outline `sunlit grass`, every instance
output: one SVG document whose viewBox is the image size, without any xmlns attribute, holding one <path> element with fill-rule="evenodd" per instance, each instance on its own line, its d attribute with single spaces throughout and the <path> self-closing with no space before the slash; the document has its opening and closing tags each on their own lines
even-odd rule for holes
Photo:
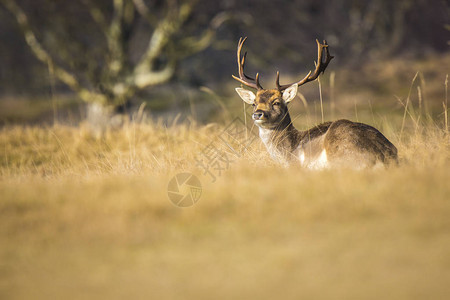
<svg viewBox="0 0 450 300">
<path fill-rule="evenodd" d="M 240 298 L 405 299 L 424 298 L 443 299 L 450 294 L 450 200 L 450 141 L 445 126 L 444 114 L 432 117 L 417 109 L 417 101 L 399 100 L 405 105 L 394 113 L 383 115 L 360 106 L 357 119 L 378 127 L 399 149 L 400 166 L 394 168 L 362 171 L 340 170 L 308 171 L 298 167 L 284 168 L 273 163 L 258 139 L 239 157 L 233 156 L 229 166 L 214 183 L 197 164 L 195 158 L 226 127 L 226 123 L 205 125 L 187 124 L 166 126 L 159 122 L 130 123 L 117 130 L 107 130 L 102 137 L 95 137 L 87 127 L 49 126 L 11 126 L 0 129 L 0 297 L 5 298 L 43 299 L 56 298 Z M 170 202 L 167 195 L 168 180 L 179 172 L 192 172 L 201 179 L 203 190 L 200 201 L 191 208 L 178 208 Z M 322 117 L 320 111 L 316 114 L 296 118 L 296 124 L 301 130 Z"/>
</svg>

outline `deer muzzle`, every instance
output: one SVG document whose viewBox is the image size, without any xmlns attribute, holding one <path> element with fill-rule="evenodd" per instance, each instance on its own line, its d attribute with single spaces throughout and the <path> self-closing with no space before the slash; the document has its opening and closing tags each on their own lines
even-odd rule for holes
<svg viewBox="0 0 450 300">
<path fill-rule="evenodd" d="M 267 119 L 268 115 L 267 112 L 265 112 L 261 110 L 258 110 L 254 112 L 252 116 L 253 120 L 257 121 L 258 120 L 263 120 Z"/>
</svg>

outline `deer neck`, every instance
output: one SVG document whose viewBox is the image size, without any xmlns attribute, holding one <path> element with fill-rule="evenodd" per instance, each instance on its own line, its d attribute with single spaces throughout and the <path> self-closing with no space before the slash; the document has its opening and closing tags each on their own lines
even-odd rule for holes
<svg viewBox="0 0 450 300">
<path fill-rule="evenodd" d="M 292 124 L 289 112 L 287 112 L 285 116 L 281 122 L 276 126 L 268 128 L 259 127 L 259 134 L 261 139 L 265 145 L 270 155 L 276 160 L 280 162 L 288 164 L 293 157 L 294 152 L 297 148 L 300 142 L 300 133 Z"/>
</svg>

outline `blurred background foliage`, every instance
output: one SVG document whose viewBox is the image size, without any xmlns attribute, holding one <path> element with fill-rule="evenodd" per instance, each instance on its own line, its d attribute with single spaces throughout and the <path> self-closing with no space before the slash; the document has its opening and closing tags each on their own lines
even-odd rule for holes
<svg viewBox="0 0 450 300">
<path fill-rule="evenodd" d="M 337 89 L 342 97 L 359 86 L 367 92 L 382 96 L 402 93 L 399 88 L 408 89 L 415 72 L 422 71 L 428 81 L 439 80 L 439 88 L 443 91 L 443 83 L 449 70 L 450 12 L 449 2 L 442 0 L 388 0 L 366 1 L 344 0 L 286 0 L 272 1 L 250 0 L 187 1 L 165 0 L 124 0 L 131 6 L 128 15 L 132 15 L 120 36 L 124 55 L 121 78 L 129 78 L 133 67 L 139 64 L 156 29 L 166 18 L 179 18 L 183 6 L 189 6 L 190 10 L 185 19 L 174 29 L 149 67 L 154 71 L 161 71 L 174 59 L 174 70 L 165 80 L 135 89 L 124 99 L 114 102 L 115 106 L 126 103 L 125 108 L 130 110 L 144 102 L 155 116 L 173 116 L 186 111 L 199 121 L 212 120 L 227 104 L 242 105 L 232 93 L 237 83 L 230 78 L 236 71 L 236 44 L 240 36 L 249 36 L 246 47 L 249 54 L 247 69 L 249 74 L 260 72 L 264 87 L 273 87 L 276 70 L 281 70 L 281 81 L 304 76 L 313 66 L 316 55 L 315 39 L 326 39 L 335 58 L 327 71 L 328 75 L 335 71 Z M 53 68 L 59 66 L 70 71 L 83 87 L 96 93 L 110 95 L 112 88 L 107 89 L 112 77 L 109 67 L 112 55 L 108 48 L 108 35 L 104 32 L 90 9 L 94 5 L 108 24 L 112 24 L 117 14 L 116 0 L 77 0 L 69 1 L 47 0 L 0 0 L 0 91 L 1 123 L 50 121 L 55 118 L 62 122 L 76 122 L 86 114 L 80 96 L 58 79 Z M 53 59 L 51 64 L 38 60 L 25 41 L 24 35 L 12 11 L 6 7 L 13 1 L 25 14 L 37 40 Z M 143 6 L 147 10 L 148 15 L 141 14 Z M 429 94 L 433 93 L 433 88 L 429 86 Z"/>
</svg>

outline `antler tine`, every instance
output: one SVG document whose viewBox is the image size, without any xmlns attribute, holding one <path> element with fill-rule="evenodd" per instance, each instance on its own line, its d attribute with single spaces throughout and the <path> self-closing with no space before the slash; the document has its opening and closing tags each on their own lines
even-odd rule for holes
<svg viewBox="0 0 450 300">
<path fill-rule="evenodd" d="M 262 89 L 264 88 L 260 85 L 259 80 L 259 73 L 257 73 L 256 76 L 256 85 L 258 90 Z"/>
<path fill-rule="evenodd" d="M 248 76 L 244 73 L 244 69 L 245 61 L 247 53 L 244 53 L 244 54 L 241 60 L 241 52 L 244 44 L 247 38 L 248 37 L 242 38 L 242 36 L 239 40 L 237 50 L 237 55 L 238 69 L 239 77 L 232 75 L 233 78 L 238 81 L 245 85 L 258 90 L 262 89 L 262 87 L 259 82 L 259 77 L 258 73 L 256 76 L 256 83 L 254 79 Z"/>
<path fill-rule="evenodd" d="M 244 55 L 241 61 L 241 52 L 244 44 L 247 38 L 248 37 L 242 38 L 242 36 L 239 40 L 238 45 L 237 54 L 238 68 L 239 76 L 242 78 L 244 74 L 244 68 L 246 53 Z"/>
<path fill-rule="evenodd" d="M 316 42 L 318 47 L 318 57 L 314 74 L 311 70 L 301 81 L 296 82 L 298 86 L 300 86 L 308 82 L 313 81 L 322 73 L 324 72 L 327 67 L 329 63 L 334 57 L 330 55 L 327 42 L 324 39 L 322 45 L 316 38 Z M 279 85 L 279 75 L 277 72 L 277 82 L 276 82 L 278 90 L 282 91 L 287 88 L 296 83 L 295 82 L 290 84 L 284 85 Z M 324 50 L 326 55 L 325 61 L 323 61 L 323 54 Z"/>
<path fill-rule="evenodd" d="M 247 52 L 245 52 L 242 58 L 241 64 L 242 66 L 242 73 L 244 77 L 250 80 L 254 81 L 256 79 L 249 77 L 251 76 L 247 76 L 243 71 L 244 65 L 245 65 L 245 61 L 247 54 Z"/>
<path fill-rule="evenodd" d="M 277 71 L 276 84 L 277 89 L 280 90 L 281 87 L 279 83 L 279 77 L 280 73 L 281 72 Z"/>
<path fill-rule="evenodd" d="M 324 72 L 329 63 L 329 62 L 335 57 L 330 55 L 328 47 L 326 40 L 323 40 L 323 44 L 321 44 L 316 38 L 316 42 L 318 46 L 318 62 L 316 66 L 315 72 L 313 73 L 313 77 L 317 78 L 320 74 Z M 324 51 L 322 50 L 325 50 L 326 56 L 325 62 L 322 62 L 323 53 Z"/>
</svg>

